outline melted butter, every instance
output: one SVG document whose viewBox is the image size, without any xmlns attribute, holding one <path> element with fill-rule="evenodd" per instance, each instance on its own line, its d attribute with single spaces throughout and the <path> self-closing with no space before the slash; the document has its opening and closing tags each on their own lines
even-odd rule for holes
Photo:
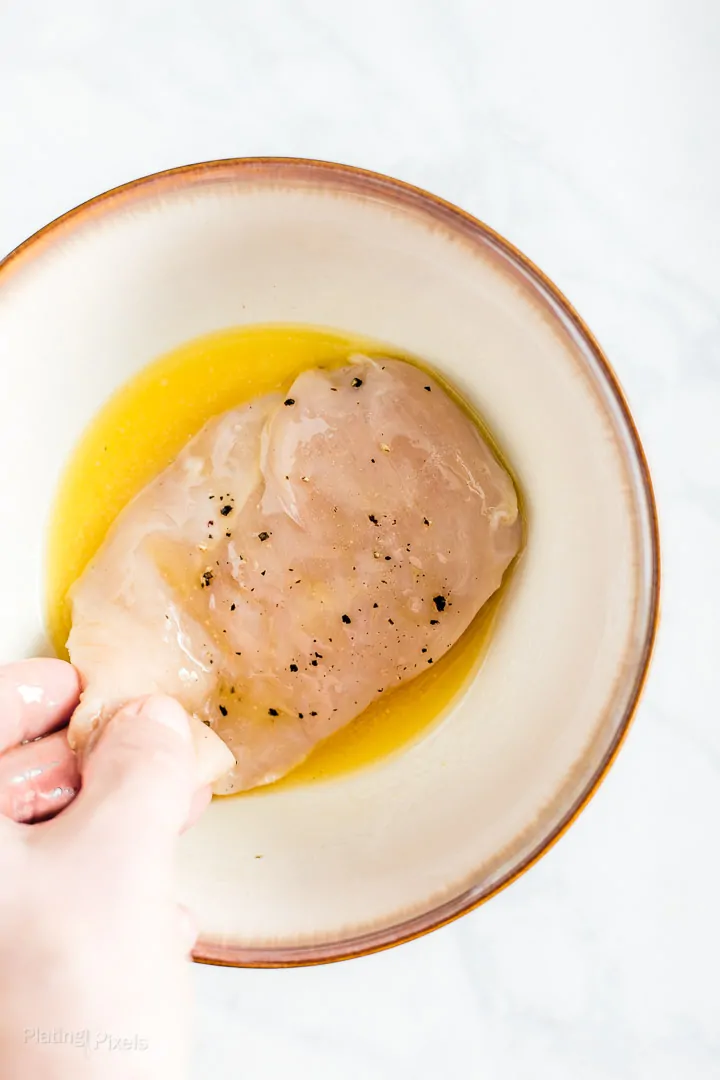
<svg viewBox="0 0 720 1080">
<path fill-rule="evenodd" d="M 76 446 L 61 479 L 51 517 L 48 540 L 47 585 L 47 625 L 58 655 L 65 656 L 71 618 L 68 591 L 100 546 L 111 524 L 127 503 L 177 456 L 181 449 L 209 418 L 262 394 L 285 391 L 297 375 L 309 368 L 342 366 L 353 352 L 362 352 L 419 361 L 379 342 L 316 328 L 270 325 L 231 329 L 193 340 L 148 365 L 117 391 L 98 412 Z M 502 597 L 502 588 L 488 602 L 456 645 L 430 670 L 378 700 L 350 724 L 318 746 L 305 762 L 271 788 L 330 778 L 382 759 L 415 741 L 445 712 L 479 668 Z M 508 467 L 486 427 L 452 387 L 444 386 L 479 426 L 498 457 Z"/>
</svg>

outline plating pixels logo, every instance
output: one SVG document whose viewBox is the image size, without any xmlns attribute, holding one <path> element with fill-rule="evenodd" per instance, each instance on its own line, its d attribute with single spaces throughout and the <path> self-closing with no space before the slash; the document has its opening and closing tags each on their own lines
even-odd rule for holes
<svg viewBox="0 0 720 1080">
<path fill-rule="evenodd" d="M 65 1046 L 86 1051 L 102 1051 L 110 1053 L 129 1053 L 146 1051 L 149 1046 L 148 1040 L 137 1033 L 127 1036 L 88 1029 L 69 1030 L 62 1028 L 45 1029 L 39 1028 L 24 1028 L 24 1041 L 26 1045 L 49 1046 Z"/>
</svg>

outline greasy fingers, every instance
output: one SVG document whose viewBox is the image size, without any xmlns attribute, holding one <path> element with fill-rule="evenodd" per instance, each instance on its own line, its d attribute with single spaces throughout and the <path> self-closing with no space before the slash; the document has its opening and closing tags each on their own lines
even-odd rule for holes
<svg viewBox="0 0 720 1080">
<path fill-rule="evenodd" d="M 55 815 L 73 799 L 80 786 L 80 775 L 76 756 L 68 745 L 65 731 L 60 731 L 39 740 L 15 747 L 0 756 L 0 814 L 22 823 L 38 822 Z"/>
<path fill-rule="evenodd" d="M 0 667 L 0 752 L 27 740 L 31 740 L 57 729 L 66 723 L 78 700 L 80 687 L 78 674 L 71 665 L 57 659 L 31 659 Z"/>
</svg>

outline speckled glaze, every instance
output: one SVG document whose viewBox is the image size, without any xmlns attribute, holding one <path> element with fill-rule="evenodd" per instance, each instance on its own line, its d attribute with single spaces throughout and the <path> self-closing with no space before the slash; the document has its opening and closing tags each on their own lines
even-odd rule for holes
<svg viewBox="0 0 720 1080">
<path fill-rule="evenodd" d="M 198 912 L 201 934 L 195 959 L 214 963 L 265 966 L 324 962 L 394 945 L 451 920 L 496 893 L 533 863 L 569 825 L 602 779 L 627 730 L 647 669 L 658 613 L 658 547 L 654 501 L 641 445 L 616 380 L 592 334 L 556 288 L 508 242 L 458 209 L 413 187 L 357 169 L 293 159 L 249 159 L 192 166 L 145 178 L 99 197 L 48 226 L 0 264 L 0 338 L 7 391 L 0 406 L 0 451 L 16 465 L 3 480 L 3 496 L 23 514 L 33 499 L 35 534 L 2 537 L 2 556 L 16 568 L 0 621 L 0 654 L 9 656 L 42 648 L 42 508 L 48 508 L 61 464 L 81 429 L 111 391 L 148 360 L 188 338 L 233 324 L 277 321 L 329 325 L 374 336 L 424 357 L 471 398 L 499 438 L 521 481 L 527 518 L 527 548 L 507 595 L 491 647 L 470 688 L 427 739 L 394 758 L 338 781 L 217 801 L 182 844 L 178 894 Z"/>
</svg>

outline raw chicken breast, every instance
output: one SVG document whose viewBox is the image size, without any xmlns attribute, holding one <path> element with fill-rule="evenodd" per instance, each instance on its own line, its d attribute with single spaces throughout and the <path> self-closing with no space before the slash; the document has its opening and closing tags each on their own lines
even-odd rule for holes
<svg viewBox="0 0 720 1080">
<path fill-rule="evenodd" d="M 121 513 L 100 550 L 72 590 L 73 625 L 67 646 L 85 682 L 82 700 L 71 723 L 71 736 L 79 744 L 126 700 L 150 692 L 170 693 L 225 740 L 237 762 L 215 791 L 225 794 L 274 781 L 302 762 L 317 743 L 348 723 L 373 701 L 438 661 L 459 637 L 497 586 L 520 544 L 520 523 L 514 486 L 464 412 L 430 376 L 406 362 L 359 357 L 342 369 L 308 371 L 299 376 L 285 397 L 268 396 L 211 420 L 168 468 Z"/>
</svg>

